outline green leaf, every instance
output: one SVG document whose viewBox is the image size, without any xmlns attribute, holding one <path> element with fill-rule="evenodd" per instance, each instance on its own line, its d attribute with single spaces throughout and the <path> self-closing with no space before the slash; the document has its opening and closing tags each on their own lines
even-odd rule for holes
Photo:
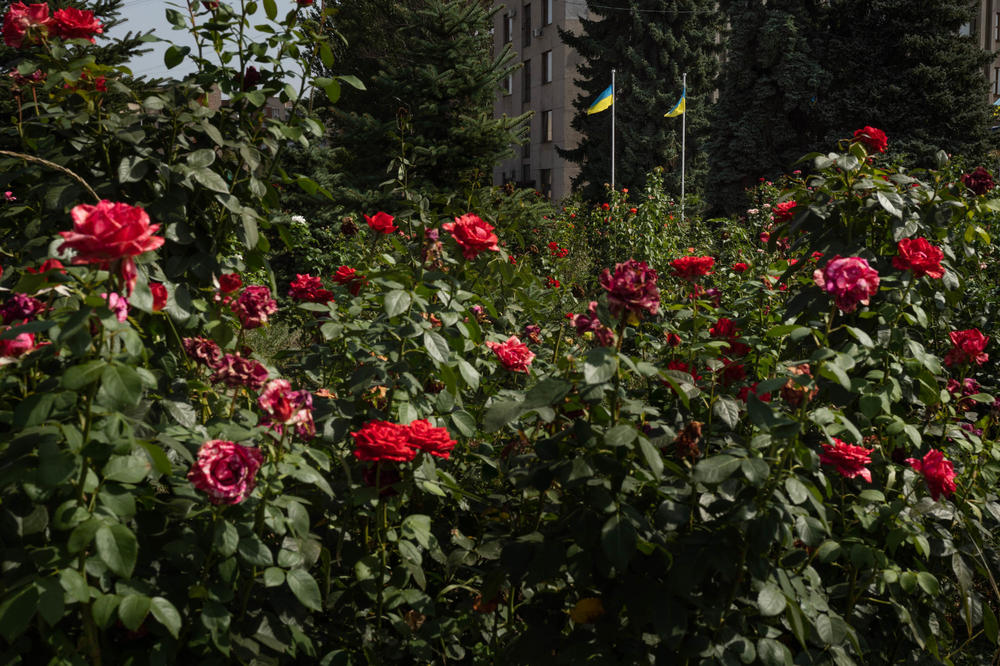
<svg viewBox="0 0 1000 666">
<path fill-rule="evenodd" d="M 210 148 L 204 148 L 193 151 L 186 156 L 186 161 L 187 165 L 194 169 L 198 169 L 207 167 L 214 163 L 216 158 L 216 154 L 214 150 Z"/>
<path fill-rule="evenodd" d="M 474 417 L 464 410 L 457 410 L 450 415 L 450 419 L 455 428 L 462 435 L 466 437 L 474 437 L 476 429 L 476 423 Z"/>
<path fill-rule="evenodd" d="M 408 309 L 412 301 L 410 293 L 404 290 L 392 290 L 385 295 L 384 302 L 384 308 L 387 316 L 391 318 L 403 313 Z"/>
<path fill-rule="evenodd" d="M 806 501 L 809 496 L 809 491 L 803 483 L 794 477 L 790 477 L 785 480 L 785 488 L 793 504 L 800 504 Z"/>
<path fill-rule="evenodd" d="M 140 594 L 129 594 L 122 599 L 118 607 L 118 612 L 119 618 L 124 626 L 131 631 L 137 631 L 142 624 L 150 610 L 151 600 L 148 596 Z"/>
<path fill-rule="evenodd" d="M 105 401 L 110 402 L 112 406 L 132 406 L 137 405 L 142 396 L 142 381 L 135 369 L 122 363 L 115 363 L 106 367 L 102 373 L 100 395 Z"/>
<path fill-rule="evenodd" d="M 457 362 L 459 371 L 463 379 L 471 390 L 475 390 L 479 387 L 480 375 L 476 369 L 467 361 L 460 358 Z"/>
<path fill-rule="evenodd" d="M 356 76 L 352 75 L 339 75 L 338 78 L 345 83 L 355 88 L 355 89 L 363 91 L 367 89 L 360 79 Z"/>
<path fill-rule="evenodd" d="M 327 84 L 321 86 L 326 94 L 331 103 L 336 104 L 339 99 L 341 92 L 341 87 L 338 81 L 329 79 Z"/>
<path fill-rule="evenodd" d="M 779 587 L 773 583 L 768 582 L 764 585 L 758 593 L 757 598 L 757 604 L 760 611 L 763 616 L 773 616 L 781 614 L 785 610 L 787 603 L 786 598 Z"/>
<path fill-rule="evenodd" d="M 937 596 L 940 591 L 939 583 L 934 575 L 925 571 L 921 571 L 917 573 L 917 582 L 922 589 L 930 596 Z"/>
<path fill-rule="evenodd" d="M 110 625 L 113 615 L 121 600 L 121 597 L 115 594 L 107 594 L 96 599 L 92 606 L 92 613 L 95 621 L 99 627 L 104 628 Z"/>
<path fill-rule="evenodd" d="M 584 365 L 583 372 L 585 382 L 589 384 L 598 384 L 606 382 L 614 377 L 618 369 L 617 355 L 615 351 L 606 347 L 598 347 L 588 352 Z"/>
<path fill-rule="evenodd" d="M 90 598 L 89 591 L 86 580 L 79 572 L 74 569 L 64 569 L 60 571 L 60 581 L 63 589 L 69 601 L 73 602 L 84 603 L 88 602 Z"/>
<path fill-rule="evenodd" d="M 735 429 L 739 422 L 740 412 L 738 401 L 728 397 L 720 397 L 714 404 L 712 410 L 714 415 L 731 430 Z"/>
<path fill-rule="evenodd" d="M 413 514 L 406 517 L 403 521 L 401 529 L 402 534 L 405 538 L 417 541 L 423 548 L 430 548 L 431 532 L 431 520 L 430 516 L 421 514 Z"/>
<path fill-rule="evenodd" d="M 728 478 L 740 467 L 742 459 L 726 454 L 721 454 L 706 458 L 700 461 L 695 467 L 693 475 L 694 481 L 701 483 L 714 484 L 720 483 Z"/>
<path fill-rule="evenodd" d="M 190 47 L 186 46 L 171 45 L 166 51 L 164 55 L 164 63 L 168 69 L 172 69 L 181 63 L 190 51 Z M 181 20 L 183 21 L 183 16 Z"/>
<path fill-rule="evenodd" d="M 135 484 L 146 478 L 151 468 L 149 460 L 143 453 L 124 455 L 113 455 L 102 470 L 102 475 L 105 479 L 125 483 Z"/>
<path fill-rule="evenodd" d="M 450 348 L 447 341 L 442 336 L 435 332 L 431 331 L 425 331 L 423 337 L 424 346 L 431 358 L 443 364 L 448 363 L 450 354 Z"/>
<path fill-rule="evenodd" d="M 301 569 L 294 569 L 286 573 L 286 581 L 289 587 L 298 600 L 307 608 L 311 610 L 318 611 L 322 611 L 322 605 L 320 591 L 317 583 L 313 577 L 307 572 Z"/>
<path fill-rule="evenodd" d="M 325 67 L 330 68 L 334 63 L 334 55 L 328 43 L 324 41 L 320 43 L 320 59 Z"/>
<path fill-rule="evenodd" d="M 763 638 L 758 641 L 757 646 L 758 657 L 765 666 L 791 666 L 793 663 L 792 654 L 788 647 L 774 639 L 768 638 Z"/>
<path fill-rule="evenodd" d="M 238 548 L 238 553 L 245 562 L 253 566 L 262 567 L 270 566 L 274 564 L 273 555 L 261 539 L 252 532 L 243 536 L 240 540 Z"/>
<path fill-rule="evenodd" d="M 488 432 L 494 432 L 519 417 L 524 409 L 523 403 L 516 401 L 498 401 L 491 404 L 485 413 L 483 427 Z"/>
<path fill-rule="evenodd" d="M 103 525 L 97 530 L 95 537 L 96 549 L 101 560 L 115 573 L 122 577 L 130 578 L 137 559 L 138 547 L 137 541 L 134 535 L 125 525 L 117 524 Z"/>
<path fill-rule="evenodd" d="M 983 620 L 983 631 L 989 641 L 995 645 L 998 643 L 998 621 L 995 614 L 988 604 L 982 604 Z"/>
<path fill-rule="evenodd" d="M 650 441 L 642 436 L 638 438 L 640 450 L 655 479 L 659 480 L 662 479 L 664 464 L 662 458 L 658 449 L 652 445 Z"/>
<path fill-rule="evenodd" d="M 212 191 L 222 193 L 228 193 L 229 189 L 228 185 L 224 179 L 217 173 L 207 168 L 193 169 L 191 173 L 195 181 L 196 181 L 206 188 Z"/>
<path fill-rule="evenodd" d="M 903 201 L 900 195 L 895 192 L 888 192 L 876 191 L 876 197 L 881 206 L 888 212 L 895 217 L 902 218 L 903 214 L 902 205 L 903 207 Z"/>
<path fill-rule="evenodd" d="M 263 571 L 263 578 L 265 587 L 276 587 L 285 583 L 285 574 L 283 570 L 277 567 L 269 567 Z"/>
<path fill-rule="evenodd" d="M 156 596 L 151 599 L 150 609 L 155 619 L 161 623 L 169 632 L 174 638 L 178 638 L 182 623 L 180 614 L 174 605 L 168 600 L 162 597 Z"/>
<path fill-rule="evenodd" d="M 637 538 L 634 528 L 619 515 L 615 515 L 608 519 L 603 526 L 601 532 L 601 541 L 603 552 L 617 569 L 621 572 L 625 570 L 635 551 Z"/>
<path fill-rule="evenodd" d="M 833 362 L 828 361 L 821 364 L 819 371 L 820 375 L 837 382 L 847 390 L 851 390 L 850 378 L 844 370 Z"/>
<path fill-rule="evenodd" d="M 8 643 L 13 643 L 14 639 L 26 630 L 35 614 L 39 595 L 36 587 L 30 584 L 0 603 L 0 633 Z"/>
<path fill-rule="evenodd" d="M 806 641 L 807 633 L 804 615 L 798 605 L 794 603 L 789 603 L 786 608 L 786 616 L 793 633 L 803 648 L 807 647 Z"/>
<path fill-rule="evenodd" d="M 235 553 L 239 545 L 240 540 L 238 532 L 235 526 L 231 523 L 225 520 L 221 520 L 215 524 L 213 532 L 213 546 L 220 556 L 224 558 L 229 557 Z"/>
<path fill-rule="evenodd" d="M 68 551 L 72 554 L 79 552 L 88 546 L 93 539 L 98 529 L 103 525 L 102 521 L 96 518 L 90 518 L 73 529 L 68 539 L 67 544 Z"/>
<path fill-rule="evenodd" d="M 263 0 L 263 4 L 266 16 L 270 20 L 274 20 L 277 15 L 277 6 L 275 0 Z"/>
<path fill-rule="evenodd" d="M 83 364 L 71 367 L 66 370 L 62 377 L 62 384 L 64 388 L 74 391 L 78 391 L 97 380 L 101 375 L 107 364 L 102 360 L 93 360 Z"/>
<path fill-rule="evenodd" d="M 637 436 L 636 430 L 630 425 L 618 425 L 608 430 L 605 434 L 605 444 L 612 447 L 620 447 L 629 445 Z"/>
</svg>

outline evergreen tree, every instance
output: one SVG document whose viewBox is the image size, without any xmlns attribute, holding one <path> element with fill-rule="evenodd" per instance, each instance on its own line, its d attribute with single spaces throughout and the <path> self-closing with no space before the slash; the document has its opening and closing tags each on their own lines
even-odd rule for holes
<svg viewBox="0 0 1000 666">
<path fill-rule="evenodd" d="M 725 5 L 730 27 L 726 41 L 727 55 L 719 83 L 719 100 L 714 110 L 712 133 L 709 146 L 712 168 L 708 178 L 708 190 L 713 207 L 733 212 L 744 203 L 744 191 L 761 177 L 773 178 L 787 171 L 802 155 L 819 148 L 828 130 L 828 113 L 820 103 L 830 96 L 832 74 L 826 69 L 824 46 L 826 3 L 822 0 L 733 0 Z"/>
<path fill-rule="evenodd" d="M 969 3 L 961 0 L 833 0 L 830 9 L 830 69 L 835 74 L 826 104 L 833 120 L 827 139 L 843 138 L 864 125 L 879 127 L 889 135 L 891 151 L 907 154 L 926 164 L 937 149 L 976 157 L 985 150 L 989 123 L 988 83 L 983 75 L 983 66 L 994 58 L 979 47 L 974 36 L 959 35 L 960 26 L 970 20 L 972 11 Z"/>
<path fill-rule="evenodd" d="M 487 9 L 483 3 L 464 0 L 414 0 L 406 3 L 383 0 L 344 0 L 333 17 L 333 27 L 347 42 L 328 71 L 332 75 L 353 74 L 363 81 L 366 91 L 348 90 L 329 112 L 332 123 L 331 145 L 340 148 L 346 189 L 339 190 L 346 198 L 371 205 L 387 198 L 379 184 L 397 177 L 397 170 L 388 173 L 395 161 L 405 157 L 407 185 L 426 191 L 454 191 L 463 184 L 489 179 L 495 163 L 510 152 L 510 146 L 521 141 L 526 129 L 526 116 L 493 118 L 493 100 L 502 80 L 512 69 L 513 54 L 508 47 L 497 55 L 492 54 L 491 18 L 498 9 Z"/>
<path fill-rule="evenodd" d="M 706 112 L 712 98 L 718 66 L 719 45 L 718 36 L 723 22 L 716 3 L 705 0 L 587 0 L 590 19 L 582 19 L 580 34 L 560 33 L 564 42 L 583 56 L 578 83 L 583 92 L 574 102 L 576 110 L 571 126 L 582 134 L 577 148 L 559 151 L 563 157 L 581 166 L 572 184 L 591 201 L 603 196 L 603 184 L 610 181 L 611 141 L 611 112 L 607 111 L 587 116 L 586 110 L 611 81 L 611 70 L 616 69 L 615 121 L 616 125 L 616 187 L 638 188 L 644 185 L 647 172 L 664 165 L 668 189 L 680 192 L 681 117 L 667 118 L 663 115 L 677 103 L 682 91 L 682 75 L 687 72 L 687 169 L 688 191 L 695 189 L 706 169 L 705 142 L 709 125 Z"/>
</svg>

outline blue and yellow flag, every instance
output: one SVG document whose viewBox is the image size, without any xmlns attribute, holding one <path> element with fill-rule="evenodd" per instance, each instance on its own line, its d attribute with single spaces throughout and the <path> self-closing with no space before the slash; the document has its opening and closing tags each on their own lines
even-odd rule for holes
<svg viewBox="0 0 1000 666">
<path fill-rule="evenodd" d="M 682 95 L 680 99 L 674 107 L 663 116 L 665 117 L 675 117 L 680 115 L 684 113 L 686 109 L 686 88 L 682 91 Z"/>
<path fill-rule="evenodd" d="M 598 113 L 608 109 L 613 103 L 614 99 L 612 86 L 608 86 L 598 97 L 588 109 L 587 111 L 587 115 Z"/>
</svg>

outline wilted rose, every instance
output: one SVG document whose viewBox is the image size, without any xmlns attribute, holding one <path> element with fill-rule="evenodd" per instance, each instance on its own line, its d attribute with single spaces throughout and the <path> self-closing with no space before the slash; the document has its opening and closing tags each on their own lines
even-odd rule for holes
<svg viewBox="0 0 1000 666">
<path fill-rule="evenodd" d="M 211 502 L 215 504 L 238 504 L 248 497 L 255 485 L 256 475 L 264 459 L 262 452 L 258 449 L 223 440 L 209 440 L 200 447 L 196 461 L 188 473 L 188 478 L 195 487 L 208 495 Z"/>
</svg>

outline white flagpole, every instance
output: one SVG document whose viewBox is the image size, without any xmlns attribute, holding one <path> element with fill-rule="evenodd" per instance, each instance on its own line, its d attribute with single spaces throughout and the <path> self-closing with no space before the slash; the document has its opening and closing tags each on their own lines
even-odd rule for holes
<svg viewBox="0 0 1000 666">
<path fill-rule="evenodd" d="M 682 88 L 685 99 L 685 109 L 682 114 L 682 142 L 681 169 L 682 173 L 681 184 L 681 223 L 683 224 L 684 220 L 685 192 L 685 164 L 686 142 L 686 117 L 687 113 L 686 96 L 686 71 L 682 77 Z"/>
<path fill-rule="evenodd" d="M 611 69 L 612 81 L 611 85 L 612 91 L 612 102 L 611 107 L 612 111 L 611 132 L 611 186 L 613 190 L 615 187 L 615 108 L 616 104 L 615 93 L 615 69 Z"/>
</svg>

